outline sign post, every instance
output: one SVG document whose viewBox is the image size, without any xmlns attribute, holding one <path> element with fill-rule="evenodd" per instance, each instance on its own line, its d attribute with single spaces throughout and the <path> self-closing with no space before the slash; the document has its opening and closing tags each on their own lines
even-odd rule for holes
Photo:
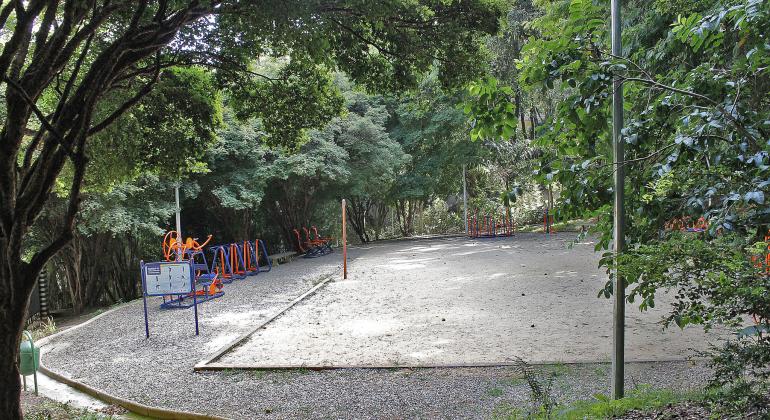
<svg viewBox="0 0 770 420">
<path fill-rule="evenodd" d="M 149 329 L 147 305 L 147 296 L 186 296 L 192 294 L 194 311 L 195 327 L 195 334 L 199 336 L 199 330 L 197 304 L 197 296 L 195 284 L 195 279 L 192 261 L 155 262 L 147 263 L 140 261 L 142 280 L 145 327 L 146 338 L 149 338 Z"/>
<path fill-rule="evenodd" d="M 343 198 L 341 203 L 342 209 L 342 226 L 343 260 L 343 279 L 347 279 L 347 251 L 346 228 L 346 200 Z"/>
</svg>

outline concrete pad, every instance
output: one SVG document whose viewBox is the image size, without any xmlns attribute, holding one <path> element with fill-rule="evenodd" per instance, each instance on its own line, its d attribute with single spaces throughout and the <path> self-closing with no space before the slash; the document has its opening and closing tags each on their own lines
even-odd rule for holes
<svg viewBox="0 0 770 420">
<path fill-rule="evenodd" d="M 328 367 L 477 366 L 507 364 L 519 357 L 529 362 L 574 362 L 609 361 L 612 343 L 612 300 L 596 297 L 608 278 L 603 271 L 597 268 L 599 256 L 591 240 L 568 247 L 575 234 L 563 233 L 552 236 L 522 233 L 513 238 L 473 240 L 462 238 L 388 242 L 358 249 L 352 253 L 358 256 L 349 264 L 349 280 L 332 282 L 247 338 L 216 361 L 216 367 L 266 368 L 295 366 Z M 655 310 L 642 313 L 633 304 L 627 307 L 627 361 L 681 360 L 720 338 L 724 333 L 705 334 L 699 327 L 663 331 L 659 322 L 671 299 L 662 294 Z"/>
</svg>

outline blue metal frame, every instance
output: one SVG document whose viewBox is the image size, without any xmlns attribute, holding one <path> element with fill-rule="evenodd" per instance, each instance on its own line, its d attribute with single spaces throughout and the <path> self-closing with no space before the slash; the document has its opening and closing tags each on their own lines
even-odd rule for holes
<svg viewBox="0 0 770 420">
<path fill-rule="evenodd" d="M 216 272 L 223 255 L 225 260 L 224 269 L 225 273 L 220 273 L 220 279 L 223 284 L 230 284 L 236 279 L 243 279 L 242 275 L 233 274 L 230 265 L 230 244 L 222 244 L 209 247 L 213 254 L 212 261 L 210 268 L 210 272 Z M 224 275 L 228 275 L 229 277 L 224 277 Z"/>
<path fill-rule="evenodd" d="M 262 253 L 267 263 L 267 269 L 263 270 L 259 264 L 259 259 L 257 255 L 257 266 L 259 267 L 259 271 L 262 272 L 267 272 L 271 271 L 272 267 L 272 262 L 269 257 L 268 255 L 266 246 L 263 240 L 257 240 L 257 242 L 262 246 L 258 247 L 262 250 Z"/>
<path fill-rule="evenodd" d="M 236 257 L 240 262 L 241 266 L 244 268 L 245 274 L 234 274 L 232 278 L 239 279 L 243 279 L 252 274 L 252 272 L 246 271 L 246 266 L 243 254 L 243 248 L 242 244 L 236 242 L 230 245 L 235 247 L 236 253 Z"/>
</svg>

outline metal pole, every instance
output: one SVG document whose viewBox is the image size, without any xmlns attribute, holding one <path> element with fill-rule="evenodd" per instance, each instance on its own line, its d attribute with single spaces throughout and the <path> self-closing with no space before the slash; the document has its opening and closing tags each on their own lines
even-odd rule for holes
<svg viewBox="0 0 770 420">
<path fill-rule="evenodd" d="M 465 232 L 467 236 L 469 232 L 468 219 L 467 194 L 466 175 L 466 166 L 467 165 L 463 164 L 463 196 L 464 210 Z"/>
<path fill-rule="evenodd" d="M 347 251 L 346 228 L 346 200 L 343 198 L 341 203 L 342 209 L 342 232 L 343 254 L 343 279 L 347 279 Z"/>
<path fill-rule="evenodd" d="M 176 212 L 176 225 L 177 237 L 179 241 L 183 241 L 181 229 L 181 217 L 180 213 L 181 211 L 180 202 L 179 187 L 178 183 L 175 187 Z"/>
<path fill-rule="evenodd" d="M 614 226 L 613 241 L 615 256 L 622 252 L 625 246 L 624 181 L 624 146 L 621 131 L 623 127 L 623 91 L 622 80 L 616 76 L 613 81 L 613 102 L 612 121 L 613 133 L 614 199 L 613 219 Z M 624 281 L 616 271 L 614 282 L 613 337 L 612 372 L 612 393 L 614 400 L 624 397 L 624 385 L 625 289 Z M 621 0 L 611 0 L 611 35 L 612 53 L 616 56 L 622 56 L 621 39 Z"/>
<path fill-rule="evenodd" d="M 140 262 L 140 267 L 142 282 L 143 305 L 144 309 L 144 318 L 145 324 L 146 338 L 149 338 L 149 328 L 148 319 L 147 302 L 146 297 L 147 299 L 147 291 L 145 273 L 145 265 L 142 259 Z"/>
<path fill-rule="evenodd" d="M 193 301 L 194 305 L 195 334 L 197 337 L 199 334 L 199 322 L 197 304 L 197 282 L 193 268 L 193 264 L 192 259 L 194 257 L 190 257 L 190 271 L 192 286 Z"/>
</svg>

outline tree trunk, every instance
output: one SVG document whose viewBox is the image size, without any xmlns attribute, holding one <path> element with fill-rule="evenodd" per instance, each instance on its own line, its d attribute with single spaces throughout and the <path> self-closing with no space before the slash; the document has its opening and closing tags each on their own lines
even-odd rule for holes
<svg viewBox="0 0 770 420">
<path fill-rule="evenodd" d="M 352 227 L 358 236 L 362 243 L 367 243 L 371 241 L 365 226 L 366 216 L 371 206 L 371 201 L 366 199 L 360 200 L 362 199 L 349 198 L 347 206 L 347 215 Z"/>
<path fill-rule="evenodd" d="M 19 343 L 29 300 L 35 281 L 42 267 L 34 270 L 20 260 L 20 255 L 9 251 L 5 241 L 0 237 L 0 287 L 4 293 L 0 293 L 0 417 L 11 420 L 22 419 L 20 404 L 21 385 L 17 363 L 19 351 Z"/>
<path fill-rule="evenodd" d="M 535 114 L 534 116 L 535 109 L 533 106 L 530 110 L 530 139 L 533 140 L 535 139 Z"/>
<path fill-rule="evenodd" d="M 399 229 L 404 237 L 411 237 L 414 233 L 414 215 L 416 207 L 416 203 L 415 200 L 397 200 L 396 203 L 397 214 L 399 223 Z"/>
<path fill-rule="evenodd" d="M 369 220 L 369 224 L 372 228 L 374 235 L 374 240 L 379 240 L 381 236 L 385 223 L 386 218 L 388 214 L 388 208 L 387 204 L 383 202 L 378 203 L 373 205 L 370 211 L 367 216 Z"/>
<path fill-rule="evenodd" d="M 517 89 L 515 97 L 515 103 L 516 113 L 519 117 L 521 128 L 522 138 L 526 138 L 526 129 L 525 118 L 523 109 L 521 96 L 521 92 Z"/>
</svg>

